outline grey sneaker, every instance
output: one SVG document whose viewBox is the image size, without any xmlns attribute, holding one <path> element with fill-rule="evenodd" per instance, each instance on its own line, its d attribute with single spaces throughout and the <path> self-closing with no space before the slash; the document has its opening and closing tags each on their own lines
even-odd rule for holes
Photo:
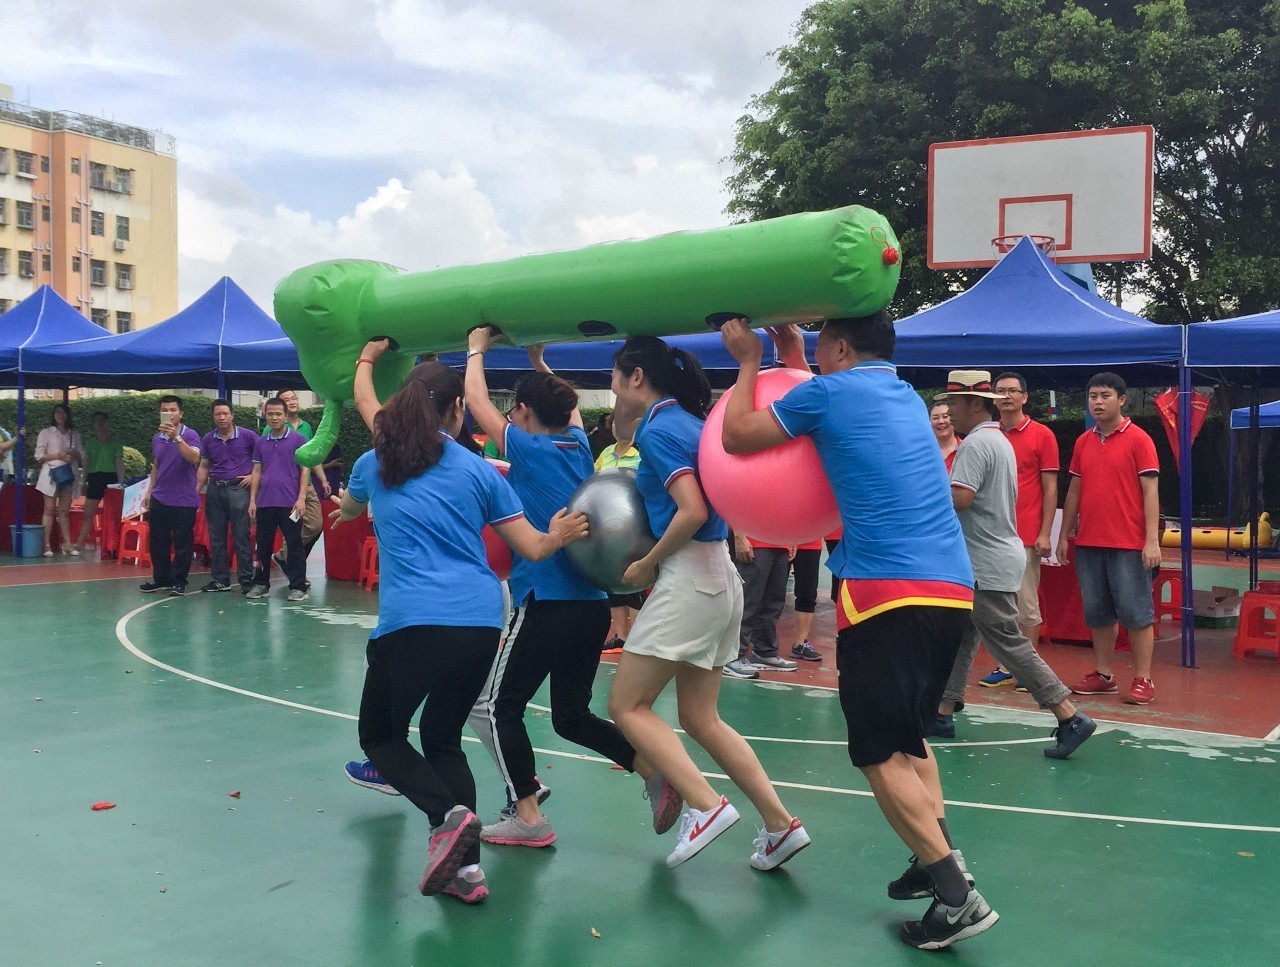
<svg viewBox="0 0 1280 967">
<path fill-rule="evenodd" d="M 759 669 L 751 664 L 744 658 L 739 658 L 724 664 L 722 672 L 724 677 L 739 679 L 755 679 L 759 677 Z"/>
<path fill-rule="evenodd" d="M 785 659 L 777 655 L 767 657 L 752 656 L 748 663 L 758 669 L 781 672 L 789 672 L 797 670 L 798 666 L 797 662 Z"/>
<path fill-rule="evenodd" d="M 957 907 L 948 906 L 936 898 L 920 921 L 906 921 L 900 927 L 900 937 L 904 943 L 923 950 L 939 950 L 987 930 L 999 920 L 999 916 L 976 890 L 970 890 L 963 904 Z"/>
<path fill-rule="evenodd" d="M 265 585 L 253 585 L 245 594 L 246 598 L 257 599 L 267 597 L 270 591 L 269 587 Z"/>
<path fill-rule="evenodd" d="M 537 823 L 532 825 L 526 823 L 515 815 L 502 815 L 496 823 L 483 827 L 480 838 L 484 842 L 496 845 L 508 845 L 534 847 L 545 847 L 556 843 L 556 836 L 547 817 L 542 815 Z"/>
<path fill-rule="evenodd" d="M 288 592 L 287 600 L 291 602 L 301 602 L 309 599 L 309 593 L 305 590 L 297 589 L 293 589 Z"/>
<path fill-rule="evenodd" d="M 684 807 L 683 799 L 671 784 L 661 773 L 655 771 L 645 783 L 644 797 L 650 801 L 653 818 L 653 827 L 656 834 L 663 834 L 672 828 L 680 817 Z"/>
<path fill-rule="evenodd" d="M 934 884 L 926 868 L 920 864 L 916 856 L 912 855 L 908 867 L 902 876 L 888 885 L 888 897 L 897 900 L 909 900 L 925 898 L 934 896 Z M 950 854 L 956 861 L 968 884 L 972 888 L 975 882 L 973 876 L 968 870 L 963 855 L 959 850 L 953 849 Z"/>
</svg>

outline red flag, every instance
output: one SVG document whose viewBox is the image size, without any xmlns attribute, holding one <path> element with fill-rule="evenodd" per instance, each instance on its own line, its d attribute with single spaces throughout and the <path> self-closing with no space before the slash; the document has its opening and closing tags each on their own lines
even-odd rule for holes
<svg viewBox="0 0 1280 967">
<path fill-rule="evenodd" d="M 1177 464 L 1180 471 L 1178 432 L 1179 407 L 1178 402 L 1178 390 L 1168 389 L 1155 397 L 1154 402 L 1165 427 L 1167 436 Z M 1193 390 L 1191 396 L 1191 417 L 1190 438 L 1193 443 L 1205 420 L 1210 401 L 1208 397 Z"/>
</svg>

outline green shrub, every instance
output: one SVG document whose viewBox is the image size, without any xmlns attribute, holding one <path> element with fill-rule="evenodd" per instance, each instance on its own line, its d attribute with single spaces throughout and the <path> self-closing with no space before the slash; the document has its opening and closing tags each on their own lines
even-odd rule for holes
<svg viewBox="0 0 1280 967">
<path fill-rule="evenodd" d="M 149 463 L 135 447 L 125 445 L 123 449 L 123 455 L 126 480 L 145 475 L 148 471 Z"/>
</svg>

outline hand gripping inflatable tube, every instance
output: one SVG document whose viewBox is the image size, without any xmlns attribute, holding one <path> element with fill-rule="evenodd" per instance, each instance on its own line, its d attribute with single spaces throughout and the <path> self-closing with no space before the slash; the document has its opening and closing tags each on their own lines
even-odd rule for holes
<svg viewBox="0 0 1280 967">
<path fill-rule="evenodd" d="M 467 332 L 480 325 L 496 325 L 516 345 L 638 335 L 667 336 L 702 331 L 736 315 L 747 316 L 755 326 L 810 322 L 833 317 L 870 315 L 889 304 L 901 273 L 897 238 L 883 216 L 859 205 L 824 212 L 803 213 L 716 229 L 595 245 L 578 250 L 525 256 L 500 262 L 407 273 L 385 263 L 357 260 L 329 261 L 299 269 L 284 279 L 275 291 L 275 317 L 297 347 L 301 369 L 310 387 L 326 398 L 324 416 L 313 440 L 298 451 L 298 462 L 311 467 L 325 456 L 336 440 L 339 405 L 353 397 L 353 373 L 360 351 L 371 338 L 390 337 L 401 351 L 384 355 L 374 370 L 375 389 L 383 400 L 398 388 L 418 354 L 465 349 Z"/>
</svg>

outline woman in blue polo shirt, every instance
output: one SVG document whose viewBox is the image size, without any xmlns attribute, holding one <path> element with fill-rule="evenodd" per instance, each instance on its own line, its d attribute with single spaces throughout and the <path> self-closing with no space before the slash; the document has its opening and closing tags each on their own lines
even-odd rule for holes
<svg viewBox="0 0 1280 967">
<path fill-rule="evenodd" d="M 655 828 L 669 829 L 678 818 L 681 804 L 674 791 L 633 748 L 616 725 L 593 714 L 589 706 L 602 644 L 611 622 L 607 594 L 586 582 L 562 552 L 539 563 L 516 556 L 509 581 L 514 609 L 505 640 L 470 722 L 493 751 L 514 808 L 504 810 L 496 823 L 483 828 L 482 839 L 493 844 L 545 847 L 557 840 L 547 817 L 540 812 L 533 750 L 523 720 L 525 708 L 543 682 L 550 678 L 551 720 L 557 734 L 643 776 L 653 811 Z M 535 528 L 542 526 L 564 506 L 578 485 L 595 471 L 593 457 L 577 406 L 577 392 L 570 383 L 550 373 L 539 345 L 528 348 L 534 372 L 517 383 L 515 405 L 506 417 L 490 401 L 483 360 L 497 333 L 488 326 L 470 332 L 466 377 L 466 402 L 474 419 L 511 464 L 507 478 Z"/>
<path fill-rule="evenodd" d="M 623 575 L 627 585 L 654 588 L 627 639 L 612 689 L 608 711 L 634 746 L 667 777 L 687 804 L 678 841 L 667 861 L 672 868 L 686 861 L 739 819 L 736 809 L 707 782 L 669 725 L 652 710 L 653 703 L 673 678 L 676 682 L 679 720 L 686 733 L 706 751 L 750 799 L 764 819 L 750 863 L 755 869 L 774 870 L 810 842 L 802 825 L 784 807 L 750 746 L 717 715 L 723 665 L 737 656 L 743 603 L 742 586 L 726 546 L 728 527 L 707 502 L 697 474 L 697 450 L 712 393 L 697 358 L 654 337 L 632 337 L 615 356 L 611 387 L 616 396 L 615 421 L 624 435 L 638 423 L 633 440 L 644 455 L 637 472 L 637 482 L 657 545 Z"/>
<path fill-rule="evenodd" d="M 374 449 L 357 459 L 337 514 L 350 521 L 371 504 L 380 551 L 379 621 L 367 650 L 368 665 L 358 721 L 361 746 L 383 778 L 429 817 L 432 827 L 427 864 L 419 887 L 424 896 L 443 892 L 473 904 L 489 894 L 478 864 L 480 823 L 475 814 L 475 783 L 461 746 L 461 731 L 497 653 L 502 623 L 502 595 L 498 580 L 488 566 L 481 531 L 488 524 L 525 559 L 543 560 L 588 532 L 583 515 L 555 515 L 546 534 L 530 526 L 515 494 L 495 469 L 453 441 L 463 423 L 462 379 L 447 367 L 433 361 L 413 368 L 402 387 L 374 417 Z M 373 395 L 371 368 L 388 344 L 381 341 L 368 345 L 357 366 L 356 393 L 365 400 Z M 420 705 L 421 756 L 407 739 L 410 720 Z"/>
</svg>

